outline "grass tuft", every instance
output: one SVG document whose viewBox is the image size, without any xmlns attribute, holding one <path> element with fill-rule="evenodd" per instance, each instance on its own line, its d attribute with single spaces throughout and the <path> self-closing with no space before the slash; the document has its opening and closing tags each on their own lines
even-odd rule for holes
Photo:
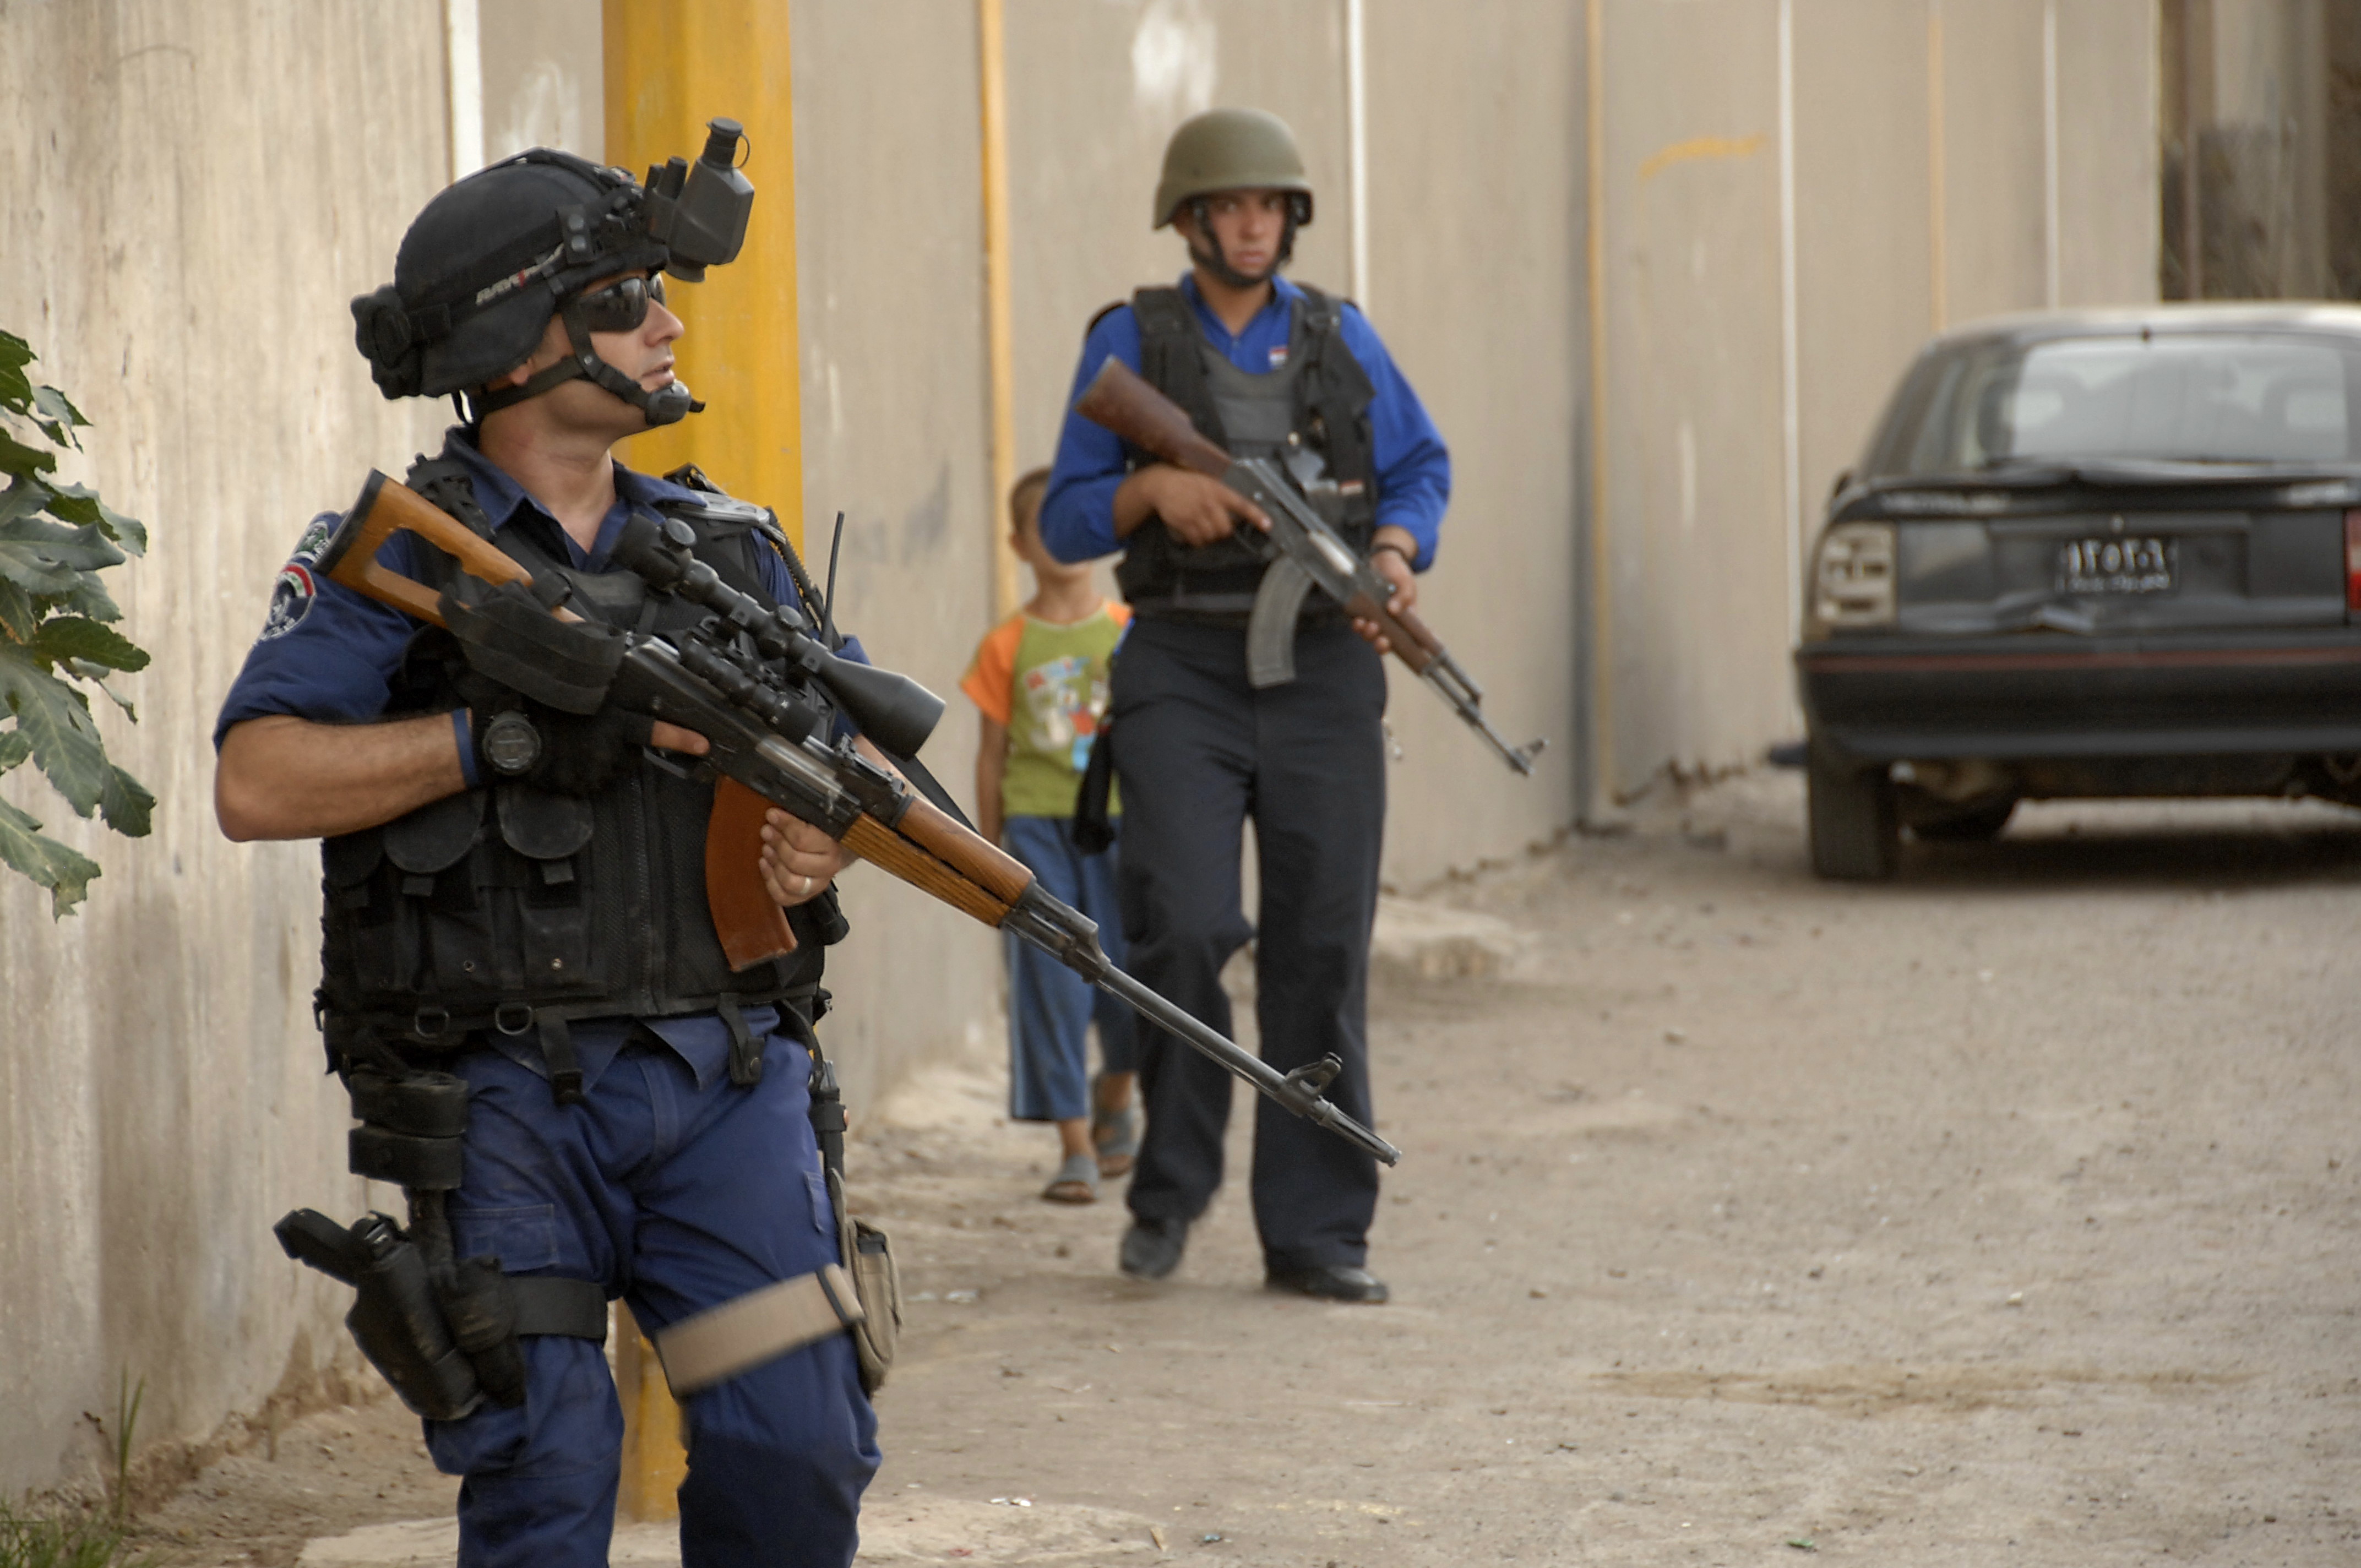
<svg viewBox="0 0 2361 1568">
<path fill-rule="evenodd" d="M 20 1513 L 0 1502 L 0 1568 L 143 1568 L 146 1559 L 131 1552 L 126 1532 L 118 1523 L 104 1515 L 44 1516 Z"/>
</svg>

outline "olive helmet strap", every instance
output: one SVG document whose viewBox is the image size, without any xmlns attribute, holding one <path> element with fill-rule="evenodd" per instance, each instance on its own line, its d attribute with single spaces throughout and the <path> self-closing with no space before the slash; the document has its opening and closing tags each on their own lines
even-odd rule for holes
<svg viewBox="0 0 2361 1568">
<path fill-rule="evenodd" d="M 1250 289 L 1268 280 L 1291 261 L 1293 243 L 1308 205 L 1300 192 L 1289 192 L 1280 243 L 1270 267 L 1260 276 L 1251 276 L 1239 271 L 1228 260 L 1211 222 L 1208 194 L 1192 197 L 1185 203 L 1197 236 L 1189 241 L 1189 252 L 1192 261 L 1206 268 L 1216 279 L 1232 288 Z"/>
</svg>

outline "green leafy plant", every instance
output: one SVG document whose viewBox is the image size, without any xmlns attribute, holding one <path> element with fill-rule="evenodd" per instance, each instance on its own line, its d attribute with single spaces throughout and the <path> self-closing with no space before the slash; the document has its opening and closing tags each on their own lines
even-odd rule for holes
<svg viewBox="0 0 2361 1568">
<path fill-rule="evenodd" d="M 33 383 L 26 370 L 35 357 L 26 341 L 0 331 L 0 475 L 9 481 L 0 495 L 0 776 L 30 760 L 81 817 L 98 812 L 109 827 L 131 838 L 148 834 L 155 798 L 134 777 L 109 761 L 91 710 L 90 691 L 104 693 L 137 722 L 133 706 L 105 685 L 107 674 L 143 669 L 150 656 L 109 626 L 122 616 L 98 574 L 147 549 L 145 526 L 106 506 L 93 490 L 53 478 L 59 451 L 82 449 L 76 432 L 90 423 L 60 389 Z M 51 892 L 53 919 L 71 912 L 101 869 L 94 861 L 41 833 L 41 821 L 0 799 L 0 861 Z"/>
</svg>

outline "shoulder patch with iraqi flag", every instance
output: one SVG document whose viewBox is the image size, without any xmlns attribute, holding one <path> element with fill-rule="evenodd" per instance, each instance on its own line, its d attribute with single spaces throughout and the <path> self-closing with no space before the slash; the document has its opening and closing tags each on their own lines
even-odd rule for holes
<svg viewBox="0 0 2361 1568">
<path fill-rule="evenodd" d="M 260 641 L 269 641 L 293 630 L 306 617 L 317 595 L 316 560 L 341 517 L 338 513 L 329 512 L 317 515 L 306 528 L 289 561 L 279 570 Z"/>
</svg>

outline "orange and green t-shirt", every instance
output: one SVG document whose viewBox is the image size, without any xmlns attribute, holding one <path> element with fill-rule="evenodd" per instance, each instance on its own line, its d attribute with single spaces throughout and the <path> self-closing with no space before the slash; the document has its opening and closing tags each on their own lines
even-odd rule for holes
<svg viewBox="0 0 2361 1568">
<path fill-rule="evenodd" d="M 1006 727 L 1008 749 L 1002 792 L 1004 815 L 1071 817 L 1089 749 L 1108 706 L 1110 659 L 1131 614 L 1127 606 L 1109 599 L 1097 612 L 1080 621 L 1059 625 L 1019 612 L 998 625 L 982 641 L 961 685 L 985 716 Z M 1110 812 L 1120 807 L 1111 795 Z"/>
</svg>

